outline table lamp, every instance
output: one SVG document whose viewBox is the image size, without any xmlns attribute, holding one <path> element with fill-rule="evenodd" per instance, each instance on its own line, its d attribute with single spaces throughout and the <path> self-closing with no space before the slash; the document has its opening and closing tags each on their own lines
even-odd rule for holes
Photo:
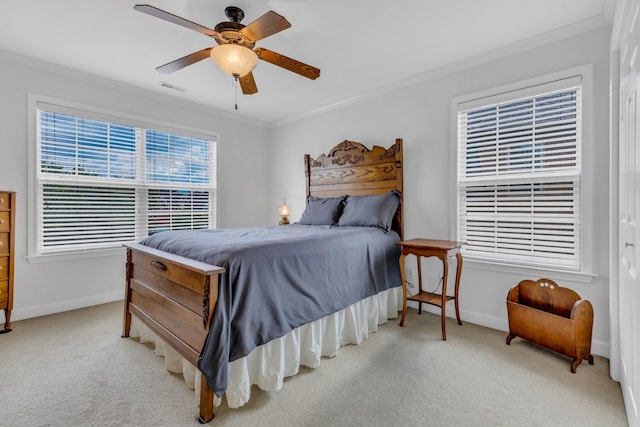
<svg viewBox="0 0 640 427">
<path fill-rule="evenodd" d="M 284 202 L 283 203 L 283 204 L 278 207 L 278 213 L 281 217 L 281 219 L 279 223 L 279 225 L 283 225 L 290 224 L 288 217 L 290 213 L 290 209 L 288 205 Z"/>
</svg>

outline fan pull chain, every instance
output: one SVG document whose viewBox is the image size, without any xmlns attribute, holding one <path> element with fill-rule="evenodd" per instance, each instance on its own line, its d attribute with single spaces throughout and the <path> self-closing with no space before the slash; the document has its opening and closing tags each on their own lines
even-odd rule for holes
<svg viewBox="0 0 640 427">
<path fill-rule="evenodd" d="M 233 86 L 234 84 L 235 102 L 235 110 L 239 109 L 238 108 L 238 102 L 237 104 L 238 96 L 238 76 L 236 75 L 234 75 L 234 81 Z"/>
</svg>

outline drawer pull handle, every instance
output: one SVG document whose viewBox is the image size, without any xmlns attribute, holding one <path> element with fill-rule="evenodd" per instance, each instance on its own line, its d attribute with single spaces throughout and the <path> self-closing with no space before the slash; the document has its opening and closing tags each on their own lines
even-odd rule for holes
<svg viewBox="0 0 640 427">
<path fill-rule="evenodd" d="M 4 243 L 1 241 L 0 242 L 0 247 L 2 247 Z"/>
<path fill-rule="evenodd" d="M 166 271 L 167 269 L 167 268 L 162 262 L 156 261 L 152 261 L 151 264 L 151 266 L 158 270 L 162 271 Z"/>
<path fill-rule="evenodd" d="M 0 198 L 0 205 L 5 203 L 5 199 L 4 198 Z"/>
<path fill-rule="evenodd" d="M 0 218 L 0 224 L 4 224 L 5 220 L 2 218 Z"/>
</svg>

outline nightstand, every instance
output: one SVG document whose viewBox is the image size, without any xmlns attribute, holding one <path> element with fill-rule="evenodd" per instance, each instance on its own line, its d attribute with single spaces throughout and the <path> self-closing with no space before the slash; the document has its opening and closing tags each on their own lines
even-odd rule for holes
<svg viewBox="0 0 640 427">
<path fill-rule="evenodd" d="M 455 306 L 456 318 L 459 325 L 462 325 L 459 313 L 458 299 L 459 285 L 463 262 L 460 250 L 464 242 L 441 240 L 434 240 L 417 238 L 396 243 L 402 247 L 402 253 L 400 257 L 400 267 L 402 279 L 403 293 L 403 308 L 400 326 L 403 326 L 404 322 L 408 300 L 419 302 L 419 313 L 422 313 L 422 303 L 430 304 L 441 308 L 441 317 L 442 339 L 446 341 L 446 303 L 451 300 L 454 300 Z M 434 256 L 442 260 L 443 266 L 442 293 L 435 293 L 424 291 L 422 285 L 421 262 L 421 257 L 431 257 Z M 419 289 L 417 294 L 410 296 L 407 295 L 407 287 L 405 273 L 405 259 L 407 255 L 413 255 L 417 257 L 418 277 Z M 454 257 L 457 259 L 457 264 L 454 295 L 447 295 L 448 264 L 448 260 Z"/>
</svg>

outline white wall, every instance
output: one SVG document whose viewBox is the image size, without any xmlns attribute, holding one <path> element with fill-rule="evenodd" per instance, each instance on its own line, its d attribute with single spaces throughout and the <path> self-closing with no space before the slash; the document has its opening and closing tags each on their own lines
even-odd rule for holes
<svg viewBox="0 0 640 427">
<path fill-rule="evenodd" d="M 397 137 L 404 139 L 405 238 L 421 237 L 449 239 L 454 237 L 451 225 L 454 174 L 451 165 L 450 104 L 454 97 L 590 63 L 594 71 L 594 104 L 591 112 L 594 150 L 589 158 L 593 161 L 594 189 L 588 209 L 593 214 L 593 273 L 598 275 L 588 284 L 557 280 L 562 285 L 570 287 L 594 304 L 595 314 L 592 352 L 600 355 L 609 356 L 608 262 L 609 258 L 608 227 L 608 109 L 609 105 L 608 82 L 608 51 L 610 28 L 606 27 L 551 43 L 500 56 L 492 52 L 492 59 L 482 63 L 475 57 L 475 65 L 458 67 L 453 71 L 419 81 L 412 85 L 390 91 L 298 120 L 279 124 L 270 130 L 271 173 L 271 200 L 276 203 L 286 197 L 293 209 L 292 220 L 297 220 L 304 209 L 303 155 L 308 152 L 315 158 L 346 138 L 369 145 L 390 146 Z M 527 271 L 497 272 L 478 268 L 470 263 L 465 263 L 462 275 L 460 305 L 463 320 L 507 331 L 506 298 L 508 289 L 522 279 L 549 276 L 543 273 Z M 436 286 L 442 267 L 433 259 L 423 270 L 426 286 Z M 455 337 L 455 331 L 448 331 L 451 337 Z M 448 314 L 454 313 L 451 303 Z"/>
<path fill-rule="evenodd" d="M 269 174 L 267 132 L 264 124 L 237 119 L 232 115 L 193 104 L 185 103 L 170 97 L 143 91 L 85 74 L 42 63 L 5 52 L 0 52 L 0 180 L 0 189 L 17 191 L 17 199 L 15 277 L 15 294 L 12 321 L 120 299 L 124 296 L 124 254 L 97 258 L 86 258 L 53 262 L 29 263 L 25 258 L 27 251 L 27 185 L 28 112 L 27 99 L 29 92 L 97 108 L 217 133 L 220 137 L 218 148 L 218 227 L 257 226 L 268 224 L 271 215 L 268 197 L 268 179 Z M 0 323 L 5 321 L 0 313 Z"/>
</svg>

